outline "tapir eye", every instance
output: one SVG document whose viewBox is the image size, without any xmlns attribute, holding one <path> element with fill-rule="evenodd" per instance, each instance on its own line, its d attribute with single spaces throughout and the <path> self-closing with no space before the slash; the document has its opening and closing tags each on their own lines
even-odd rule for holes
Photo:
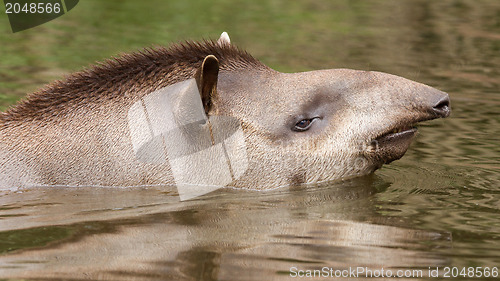
<svg viewBox="0 0 500 281">
<path fill-rule="evenodd" d="M 295 124 L 294 128 L 292 129 L 295 131 L 300 132 L 308 130 L 311 126 L 314 120 L 318 118 L 316 116 L 315 118 L 309 119 L 305 119 L 301 120 Z"/>
</svg>

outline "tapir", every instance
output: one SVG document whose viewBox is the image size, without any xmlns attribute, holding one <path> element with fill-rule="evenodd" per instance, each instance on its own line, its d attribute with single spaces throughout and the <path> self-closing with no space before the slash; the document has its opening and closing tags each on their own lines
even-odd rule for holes
<svg viewBox="0 0 500 281">
<path fill-rule="evenodd" d="M 141 161 L 133 142 L 133 132 L 147 126 L 138 125 L 135 130 L 129 125 L 136 121 L 130 113 L 132 108 L 138 108 L 150 94 L 179 83 L 194 81 L 199 98 L 198 106 L 207 120 L 192 124 L 211 133 L 213 146 L 213 132 L 225 127 L 216 123 L 216 117 L 226 117 L 237 121 L 235 132 L 239 132 L 240 140 L 236 148 L 227 143 L 223 150 L 229 169 L 232 162 L 245 158 L 237 175 L 230 168 L 232 177 L 219 185 L 229 187 L 262 190 L 280 187 L 325 182 L 370 174 L 383 165 L 398 159 L 405 154 L 417 132 L 416 123 L 449 116 L 451 108 L 448 94 L 426 85 L 381 72 L 340 69 L 332 69 L 295 73 L 281 73 L 270 68 L 246 52 L 231 44 L 226 32 L 219 39 L 196 42 L 189 41 L 168 47 L 149 48 L 139 52 L 121 55 L 49 84 L 0 114 L 0 188 L 5 189 L 35 186 L 128 186 L 177 185 L 173 159 L 156 162 Z M 184 160 L 185 171 L 190 171 L 184 178 L 195 177 L 202 180 L 221 167 L 216 156 L 199 156 L 191 162 Z M 185 140 L 170 145 L 183 147 Z M 160 106 L 156 110 L 160 117 L 163 113 Z M 167 137 L 157 143 L 169 143 Z M 231 154 L 234 149 L 244 153 Z M 170 93 L 170 98 L 176 98 L 176 93 Z"/>
</svg>

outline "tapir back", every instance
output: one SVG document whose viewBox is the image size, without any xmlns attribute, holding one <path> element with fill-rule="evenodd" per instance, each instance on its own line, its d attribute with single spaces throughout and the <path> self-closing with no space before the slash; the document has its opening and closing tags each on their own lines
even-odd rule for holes
<svg viewBox="0 0 500 281">
<path fill-rule="evenodd" d="M 81 186 L 116 186 L 169 185 L 174 183 L 169 161 L 161 163 L 150 163 L 138 161 L 128 122 L 128 114 L 133 105 L 150 93 L 168 86 L 194 77 L 207 56 L 212 55 L 219 59 L 221 70 L 230 71 L 240 68 L 269 69 L 245 52 L 231 45 L 210 41 L 199 43 L 188 42 L 167 48 L 147 49 L 138 53 L 123 55 L 78 73 L 72 74 L 64 80 L 55 82 L 30 95 L 24 100 L 4 113 L 0 113 L 0 185 L 2 189 L 21 186 L 48 185 Z"/>
<path fill-rule="evenodd" d="M 97 186 L 125 186 L 148 185 L 163 183 L 168 184 L 171 179 L 168 163 L 163 163 L 152 165 L 136 161 L 130 139 L 126 115 L 127 104 L 115 104 L 109 103 L 89 111 L 84 108 L 76 109 L 72 114 L 58 117 L 56 122 L 47 122 L 43 120 L 26 123 L 13 127 L 4 126 L 0 129 L 1 135 L 0 140 L 2 144 L 0 160 L 0 188 L 8 188 L 19 186 L 52 185 L 78 186 L 82 185 Z"/>
</svg>

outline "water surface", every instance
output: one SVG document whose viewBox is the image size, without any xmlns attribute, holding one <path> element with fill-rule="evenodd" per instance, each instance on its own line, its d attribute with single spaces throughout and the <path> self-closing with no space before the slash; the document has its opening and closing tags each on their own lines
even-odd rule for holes
<svg viewBox="0 0 500 281">
<path fill-rule="evenodd" d="M 421 126 L 416 140 L 402 159 L 384 167 L 373 175 L 336 183 L 263 192 L 221 190 L 192 201 L 180 202 L 174 189 L 168 187 L 132 188 L 43 188 L 0 193 L 0 278 L 50 279 L 153 280 L 289 280 L 292 268 L 309 269 L 358 267 L 421 270 L 426 274 L 429 267 L 500 267 L 500 116 L 500 3 L 496 1 L 260 1 L 198 1 L 196 5 L 185 1 L 97 1 L 86 0 L 60 19 L 28 31 L 12 34 L 5 17 L 0 16 L 0 109 L 5 109 L 26 94 L 63 75 L 115 54 L 187 39 L 215 38 L 226 30 L 234 43 L 246 49 L 265 63 L 280 71 L 301 71 L 334 67 L 384 71 L 424 83 L 450 93 L 453 108 L 451 118 L 431 121 Z M 461 276 L 453 280 L 471 279 Z"/>
</svg>

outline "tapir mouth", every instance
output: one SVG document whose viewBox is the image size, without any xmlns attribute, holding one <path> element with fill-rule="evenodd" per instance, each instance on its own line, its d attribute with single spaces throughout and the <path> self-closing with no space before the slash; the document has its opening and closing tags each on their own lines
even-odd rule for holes
<svg viewBox="0 0 500 281">
<path fill-rule="evenodd" d="M 401 158 L 405 154 L 417 132 L 415 124 L 426 121 L 438 118 L 445 118 L 449 116 L 451 111 L 448 95 L 442 95 L 437 97 L 437 101 L 434 102 L 434 105 L 426 110 L 421 111 L 420 116 L 414 119 L 402 120 L 372 139 L 368 150 L 370 155 L 375 158 L 376 162 L 382 164 L 386 164 Z"/>
<path fill-rule="evenodd" d="M 404 139 L 411 138 L 416 134 L 417 130 L 417 129 L 413 124 L 412 126 L 408 126 L 396 128 L 389 131 L 380 135 L 380 136 L 374 139 L 374 142 L 378 142 L 379 145 L 383 143 L 394 142 L 396 142 Z"/>
<path fill-rule="evenodd" d="M 401 158 L 405 153 L 409 147 L 417 132 L 417 128 L 413 126 L 403 126 L 384 133 L 378 137 L 374 139 L 371 143 L 372 149 L 381 161 L 382 163 L 387 164 L 391 162 Z"/>
<path fill-rule="evenodd" d="M 424 110 L 420 111 L 419 116 L 400 121 L 373 139 L 370 144 L 370 154 L 376 158 L 378 163 L 385 164 L 401 158 L 405 154 L 417 132 L 415 124 L 426 121 L 438 118 L 445 118 L 449 116 L 451 111 L 449 98 L 447 94 L 441 92 L 438 94 L 434 95 L 429 104 Z"/>
<path fill-rule="evenodd" d="M 387 164 L 391 162 L 401 158 L 405 154 L 417 132 L 417 128 L 413 125 L 405 125 L 393 128 L 385 131 L 371 141 L 369 147 L 370 154 L 376 158 L 379 163 L 383 164 Z"/>
<path fill-rule="evenodd" d="M 377 136 L 370 142 L 369 149 L 371 155 L 378 159 L 377 163 L 386 164 L 399 159 L 405 154 L 418 131 L 416 125 L 421 122 L 438 118 L 439 117 L 427 117 L 412 122 L 405 125 L 399 124 L 383 132 Z"/>
</svg>

